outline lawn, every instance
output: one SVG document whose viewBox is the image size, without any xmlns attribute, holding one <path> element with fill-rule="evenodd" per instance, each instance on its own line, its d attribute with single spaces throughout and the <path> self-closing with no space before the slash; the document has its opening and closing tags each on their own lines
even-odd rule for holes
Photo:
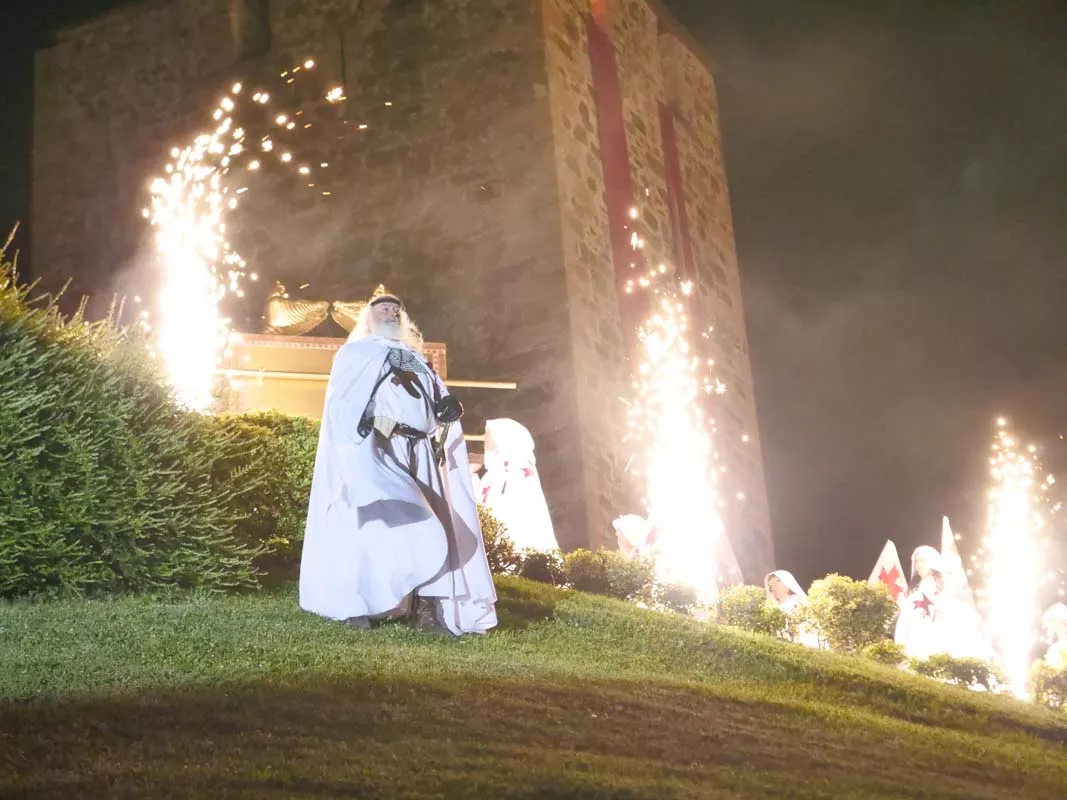
<svg viewBox="0 0 1067 800">
<path fill-rule="evenodd" d="M 1067 717 L 1019 703 L 944 686 L 872 664 L 637 609 L 624 604 L 514 579 L 499 579 L 502 628 L 486 638 L 444 639 L 394 626 L 363 633 L 299 612 L 292 591 L 269 595 L 0 605 L 0 797 L 424 798 L 645 797 L 682 798 L 1067 798 Z"/>
</svg>

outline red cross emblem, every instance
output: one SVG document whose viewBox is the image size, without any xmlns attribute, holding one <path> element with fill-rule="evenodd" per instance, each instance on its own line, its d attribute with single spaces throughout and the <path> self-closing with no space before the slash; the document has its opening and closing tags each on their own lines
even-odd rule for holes
<svg viewBox="0 0 1067 800">
<path fill-rule="evenodd" d="M 899 582 L 901 576 L 896 564 L 887 572 L 884 567 L 879 574 L 879 580 L 888 587 L 894 601 L 898 599 L 899 595 L 904 591 Z"/>
</svg>

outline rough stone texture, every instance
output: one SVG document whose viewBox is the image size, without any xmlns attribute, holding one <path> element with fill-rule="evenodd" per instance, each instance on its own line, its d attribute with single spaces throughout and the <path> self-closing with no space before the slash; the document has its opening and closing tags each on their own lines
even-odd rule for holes
<svg viewBox="0 0 1067 800">
<path fill-rule="evenodd" d="M 269 0 L 270 50 L 260 58 L 240 60 L 233 32 L 256 30 L 258 2 L 241 2 L 241 25 L 232 26 L 228 0 L 148 0 L 67 32 L 37 57 L 33 197 L 35 266 L 48 285 L 73 277 L 74 294 L 122 289 L 148 273 L 150 232 L 141 216 L 150 177 L 160 173 L 170 149 L 205 127 L 218 96 L 236 79 L 248 85 L 314 57 L 319 80 L 345 84 L 347 99 L 292 142 L 295 157 L 314 168 L 307 180 L 277 172 L 245 177 L 251 189 L 229 227 L 230 238 L 261 277 L 262 292 L 249 298 L 244 325 L 253 330 L 266 289 L 277 279 L 322 299 L 359 299 L 381 281 L 403 297 L 428 339 L 448 343 L 450 374 L 456 378 L 517 380 L 518 392 L 464 392 L 472 429 L 491 416 L 512 416 L 529 426 L 538 444 L 541 475 L 563 547 L 611 544 L 610 521 L 624 510 L 637 510 L 623 471 L 628 454 L 622 441 L 627 365 L 609 242 L 595 103 L 585 32 L 586 0 Z M 749 496 L 731 536 L 751 579 L 770 566 L 770 543 L 735 253 L 711 75 L 696 54 L 664 25 L 662 10 L 644 0 L 609 0 L 610 33 L 618 51 L 633 179 L 650 259 L 664 259 L 670 234 L 657 104 L 668 99 L 678 111 L 679 142 L 702 300 L 717 326 L 721 361 L 730 387 L 719 422 L 724 456 Z M 733 446 L 743 430 L 752 444 Z"/>
<path fill-rule="evenodd" d="M 761 579 L 774 561 L 737 267 L 712 74 L 662 7 L 642 0 L 607 0 L 606 22 L 617 53 L 635 204 L 641 215 L 633 226 L 646 242 L 644 255 L 649 264 L 670 263 L 671 235 L 659 108 L 662 101 L 674 108 L 690 229 L 696 262 L 700 327 L 714 326 L 710 352 L 729 391 L 716 402 L 717 449 L 727 470 L 721 483 L 727 527 L 742 569 L 751 581 Z M 625 422 L 623 405 L 605 401 L 626 394 L 626 383 L 617 379 L 625 370 L 604 372 L 598 365 L 624 363 L 623 340 L 614 288 L 594 94 L 585 28 L 586 0 L 543 0 L 549 80 L 566 267 L 573 305 L 574 357 L 579 374 L 579 404 L 583 411 L 583 457 L 599 472 L 619 476 L 628 456 L 619 434 Z M 589 488 L 591 530 L 605 531 L 604 518 L 633 499 L 613 480 Z"/>
</svg>

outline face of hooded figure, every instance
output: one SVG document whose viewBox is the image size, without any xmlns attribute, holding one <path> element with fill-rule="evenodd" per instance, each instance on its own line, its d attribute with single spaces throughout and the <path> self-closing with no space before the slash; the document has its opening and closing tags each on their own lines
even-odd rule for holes
<svg viewBox="0 0 1067 800">
<path fill-rule="evenodd" d="M 932 570 L 931 566 L 927 562 L 927 561 L 921 553 L 916 555 L 915 562 L 915 573 L 921 578 L 926 578 L 931 574 Z"/>
<path fill-rule="evenodd" d="M 775 575 L 771 575 L 767 581 L 767 589 L 778 603 L 785 601 L 792 593 L 790 589 Z"/>
</svg>

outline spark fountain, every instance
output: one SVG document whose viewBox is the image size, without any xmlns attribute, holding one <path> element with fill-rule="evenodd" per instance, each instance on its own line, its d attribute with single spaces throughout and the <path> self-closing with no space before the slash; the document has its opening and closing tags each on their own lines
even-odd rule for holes
<svg viewBox="0 0 1067 800">
<path fill-rule="evenodd" d="M 1010 430 L 1007 420 L 1000 417 L 990 459 L 993 486 L 989 494 L 986 536 L 980 553 L 985 580 L 983 599 L 990 631 L 994 639 L 1002 670 L 1013 693 L 1021 697 L 1027 696 L 1032 650 L 1038 638 L 1037 623 L 1039 596 L 1043 581 L 1043 556 L 1048 534 L 1046 493 L 1053 480 L 1052 475 L 1042 480 L 1035 446 L 1022 447 Z"/>
<path fill-rule="evenodd" d="M 714 362 L 697 354 L 688 310 L 693 287 L 691 282 L 678 280 L 668 265 L 660 264 L 626 285 L 627 293 L 643 291 L 650 295 L 648 318 L 638 327 L 639 363 L 632 384 L 634 401 L 628 404 L 628 438 L 637 450 L 631 460 L 633 473 L 644 486 L 644 504 L 656 537 L 655 552 L 657 578 L 662 582 L 684 585 L 696 590 L 699 602 L 706 605 L 717 599 L 720 577 L 717 555 L 724 532 L 718 479 L 723 469 L 714 467 L 713 421 L 704 419 L 701 408 L 706 396 L 725 392 L 725 386 L 713 375 Z M 644 241 L 635 233 L 630 241 L 635 250 L 643 249 Z M 633 209 L 630 217 L 636 220 L 639 214 Z"/>
<path fill-rule="evenodd" d="M 235 336 L 224 310 L 227 299 L 244 297 L 244 281 L 258 279 L 227 239 L 227 219 L 242 203 L 252 177 L 274 163 L 292 171 L 306 187 L 329 197 L 331 192 L 317 188 L 315 173 L 329 166 L 319 159 L 296 158 L 288 141 L 311 126 L 300 107 L 294 110 L 276 109 L 270 93 L 263 91 L 247 92 L 239 82 L 221 97 L 211 115 L 213 129 L 196 135 L 189 146 L 173 149 L 164 175 L 151 182 L 151 204 L 143 213 L 155 230 L 155 250 L 162 281 L 152 323 L 144 322 L 154 333 L 154 350 L 179 401 L 188 408 L 204 411 L 214 402 L 221 360 L 226 356 Z M 310 59 L 280 74 L 287 86 L 316 67 Z M 345 100 L 343 87 L 329 86 L 323 99 L 331 105 Z M 238 120 L 258 116 L 269 121 L 253 133 Z M 364 122 L 356 130 L 366 131 Z"/>
</svg>

